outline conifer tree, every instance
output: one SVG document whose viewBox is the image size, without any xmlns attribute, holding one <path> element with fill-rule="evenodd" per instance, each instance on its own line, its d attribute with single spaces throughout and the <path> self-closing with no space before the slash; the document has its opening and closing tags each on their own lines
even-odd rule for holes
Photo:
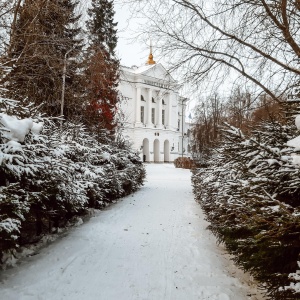
<svg viewBox="0 0 300 300">
<path fill-rule="evenodd" d="M 299 276 L 293 276 L 298 272 L 300 219 L 299 217 L 300 171 L 295 154 L 298 150 L 289 148 L 286 143 L 295 135 L 294 126 L 283 125 L 278 122 L 269 120 L 256 126 L 249 135 L 244 135 L 241 130 L 227 123 L 222 127 L 223 141 L 208 163 L 208 168 L 198 170 L 193 177 L 194 191 L 198 200 L 211 223 L 210 228 L 216 235 L 219 241 L 224 242 L 228 251 L 235 256 L 234 261 L 244 269 L 248 271 L 259 281 L 264 284 L 270 299 L 299 299 L 299 290 L 293 289 L 294 285 L 299 283 Z"/>
<path fill-rule="evenodd" d="M 72 110 L 77 107 L 74 101 L 80 90 L 80 78 L 77 71 L 79 65 L 78 60 L 67 63 L 68 58 L 77 57 L 82 47 L 81 41 L 78 37 L 80 29 L 75 25 L 80 16 L 75 15 L 74 11 L 78 2 L 67 0 L 58 1 L 54 0 L 25 0 L 17 13 L 17 18 L 14 29 L 11 36 L 6 61 L 10 63 L 11 67 L 10 71 L 3 80 L 8 91 L 6 95 L 10 98 L 18 100 L 26 104 L 30 101 L 37 105 L 43 104 L 43 110 L 51 115 L 58 116 L 60 113 L 60 109 L 62 89 L 62 78 L 65 62 L 67 65 L 66 71 L 65 100 L 65 111 L 69 117 L 73 114 Z"/>
<path fill-rule="evenodd" d="M 46 232 L 50 233 L 60 226 L 64 226 L 69 219 L 76 215 L 82 214 L 89 208 L 100 208 L 109 204 L 113 200 L 126 195 L 138 189 L 143 183 L 145 172 L 144 168 L 137 154 L 128 149 L 120 149 L 112 142 L 108 145 L 99 142 L 80 124 L 73 124 L 67 121 L 63 124 L 62 129 L 50 118 L 41 116 L 36 108 L 26 108 L 17 101 L 6 99 L 0 97 L 0 222 L 0 267 L 7 252 L 13 253 L 19 246 L 36 241 Z"/>
<path fill-rule="evenodd" d="M 117 31 L 116 29 L 117 23 L 114 22 L 114 8 L 112 0 L 92 0 L 92 7 L 87 11 L 91 19 L 87 23 L 88 28 L 91 36 L 92 44 L 98 47 L 102 48 L 106 48 L 106 49 L 111 57 L 115 57 L 115 49 L 117 45 Z"/>
<path fill-rule="evenodd" d="M 113 1 L 109 0 L 92 0 L 92 5 L 88 12 L 90 18 L 87 22 L 87 26 L 90 38 L 90 44 L 88 52 L 87 65 L 87 100 L 88 104 L 86 110 L 89 122 L 88 126 L 99 133 L 103 130 L 108 130 L 112 136 L 116 125 L 115 120 L 116 106 L 118 102 L 118 95 L 117 88 L 119 76 L 119 62 L 115 54 L 115 49 L 117 44 L 116 27 L 117 23 L 114 22 L 114 12 Z"/>
</svg>

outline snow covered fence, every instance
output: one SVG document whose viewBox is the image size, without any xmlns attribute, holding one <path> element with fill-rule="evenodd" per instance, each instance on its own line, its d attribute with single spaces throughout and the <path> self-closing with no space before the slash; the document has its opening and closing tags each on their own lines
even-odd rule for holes
<svg viewBox="0 0 300 300">
<path fill-rule="evenodd" d="M 23 244 L 38 240 L 45 233 L 54 231 L 60 226 L 64 226 L 69 219 L 76 215 L 85 214 L 88 208 L 100 208 L 104 207 L 116 199 L 134 191 L 142 185 L 145 175 L 145 170 L 138 156 L 129 149 L 120 148 L 112 142 L 110 145 L 101 144 L 88 132 L 80 125 L 69 124 L 62 130 L 50 119 L 42 117 L 31 118 L 30 113 L 26 108 L 18 106 L 17 102 L 0 98 L 0 261 L 3 257 L 3 252 L 13 251 Z M 28 116 L 21 118 L 11 114 L 12 108 L 20 116 Z"/>
</svg>

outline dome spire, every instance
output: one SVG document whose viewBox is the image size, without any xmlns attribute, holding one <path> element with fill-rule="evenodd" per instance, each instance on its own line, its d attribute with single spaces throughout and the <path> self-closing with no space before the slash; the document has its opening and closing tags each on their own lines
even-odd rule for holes
<svg viewBox="0 0 300 300">
<path fill-rule="evenodd" d="M 146 63 L 148 65 L 152 65 L 157 63 L 153 60 L 152 47 L 152 41 L 150 37 L 150 53 L 148 57 L 148 59 Z"/>
</svg>

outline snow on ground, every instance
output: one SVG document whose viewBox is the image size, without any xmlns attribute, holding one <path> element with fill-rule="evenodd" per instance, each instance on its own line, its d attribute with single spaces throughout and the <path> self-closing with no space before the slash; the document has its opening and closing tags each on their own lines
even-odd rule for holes
<svg viewBox="0 0 300 300">
<path fill-rule="evenodd" d="M 223 250 L 216 245 L 216 240 L 206 228 L 208 224 L 198 204 L 194 201 L 190 180 L 190 170 L 176 169 L 171 164 L 147 165 L 147 181 L 144 187 L 133 195 L 127 197 L 103 211 L 81 226 L 72 229 L 66 237 L 60 239 L 41 250 L 38 254 L 27 259 L 15 268 L 2 272 L 0 279 L 0 299 L 11 300 L 48 300 L 52 299 L 87 300 L 229 300 L 263 299 L 257 292 L 255 287 L 250 287 L 246 282 L 248 277 L 235 267 L 223 254 Z"/>
</svg>

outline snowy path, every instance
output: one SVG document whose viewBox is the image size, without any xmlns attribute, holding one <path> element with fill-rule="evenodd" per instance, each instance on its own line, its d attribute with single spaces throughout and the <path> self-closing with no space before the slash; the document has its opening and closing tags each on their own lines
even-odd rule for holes
<svg viewBox="0 0 300 300">
<path fill-rule="evenodd" d="M 45 248 L 37 255 L 32 257 L 18 267 L 2 273 L 0 279 L 0 300 L 26 300 L 30 299 L 45 300 L 156 300 L 234 300 L 261 299 L 254 296 L 247 296 L 252 290 L 238 279 L 231 277 L 225 267 L 231 264 L 221 255 L 222 251 L 215 245 L 215 239 L 206 229 L 208 223 L 203 221 L 204 217 L 199 206 L 193 199 L 189 170 L 176 169 L 170 164 L 162 165 L 147 165 L 147 181 L 144 187 L 133 195 L 125 198 L 79 227 L 72 229 L 68 235 Z"/>
</svg>

